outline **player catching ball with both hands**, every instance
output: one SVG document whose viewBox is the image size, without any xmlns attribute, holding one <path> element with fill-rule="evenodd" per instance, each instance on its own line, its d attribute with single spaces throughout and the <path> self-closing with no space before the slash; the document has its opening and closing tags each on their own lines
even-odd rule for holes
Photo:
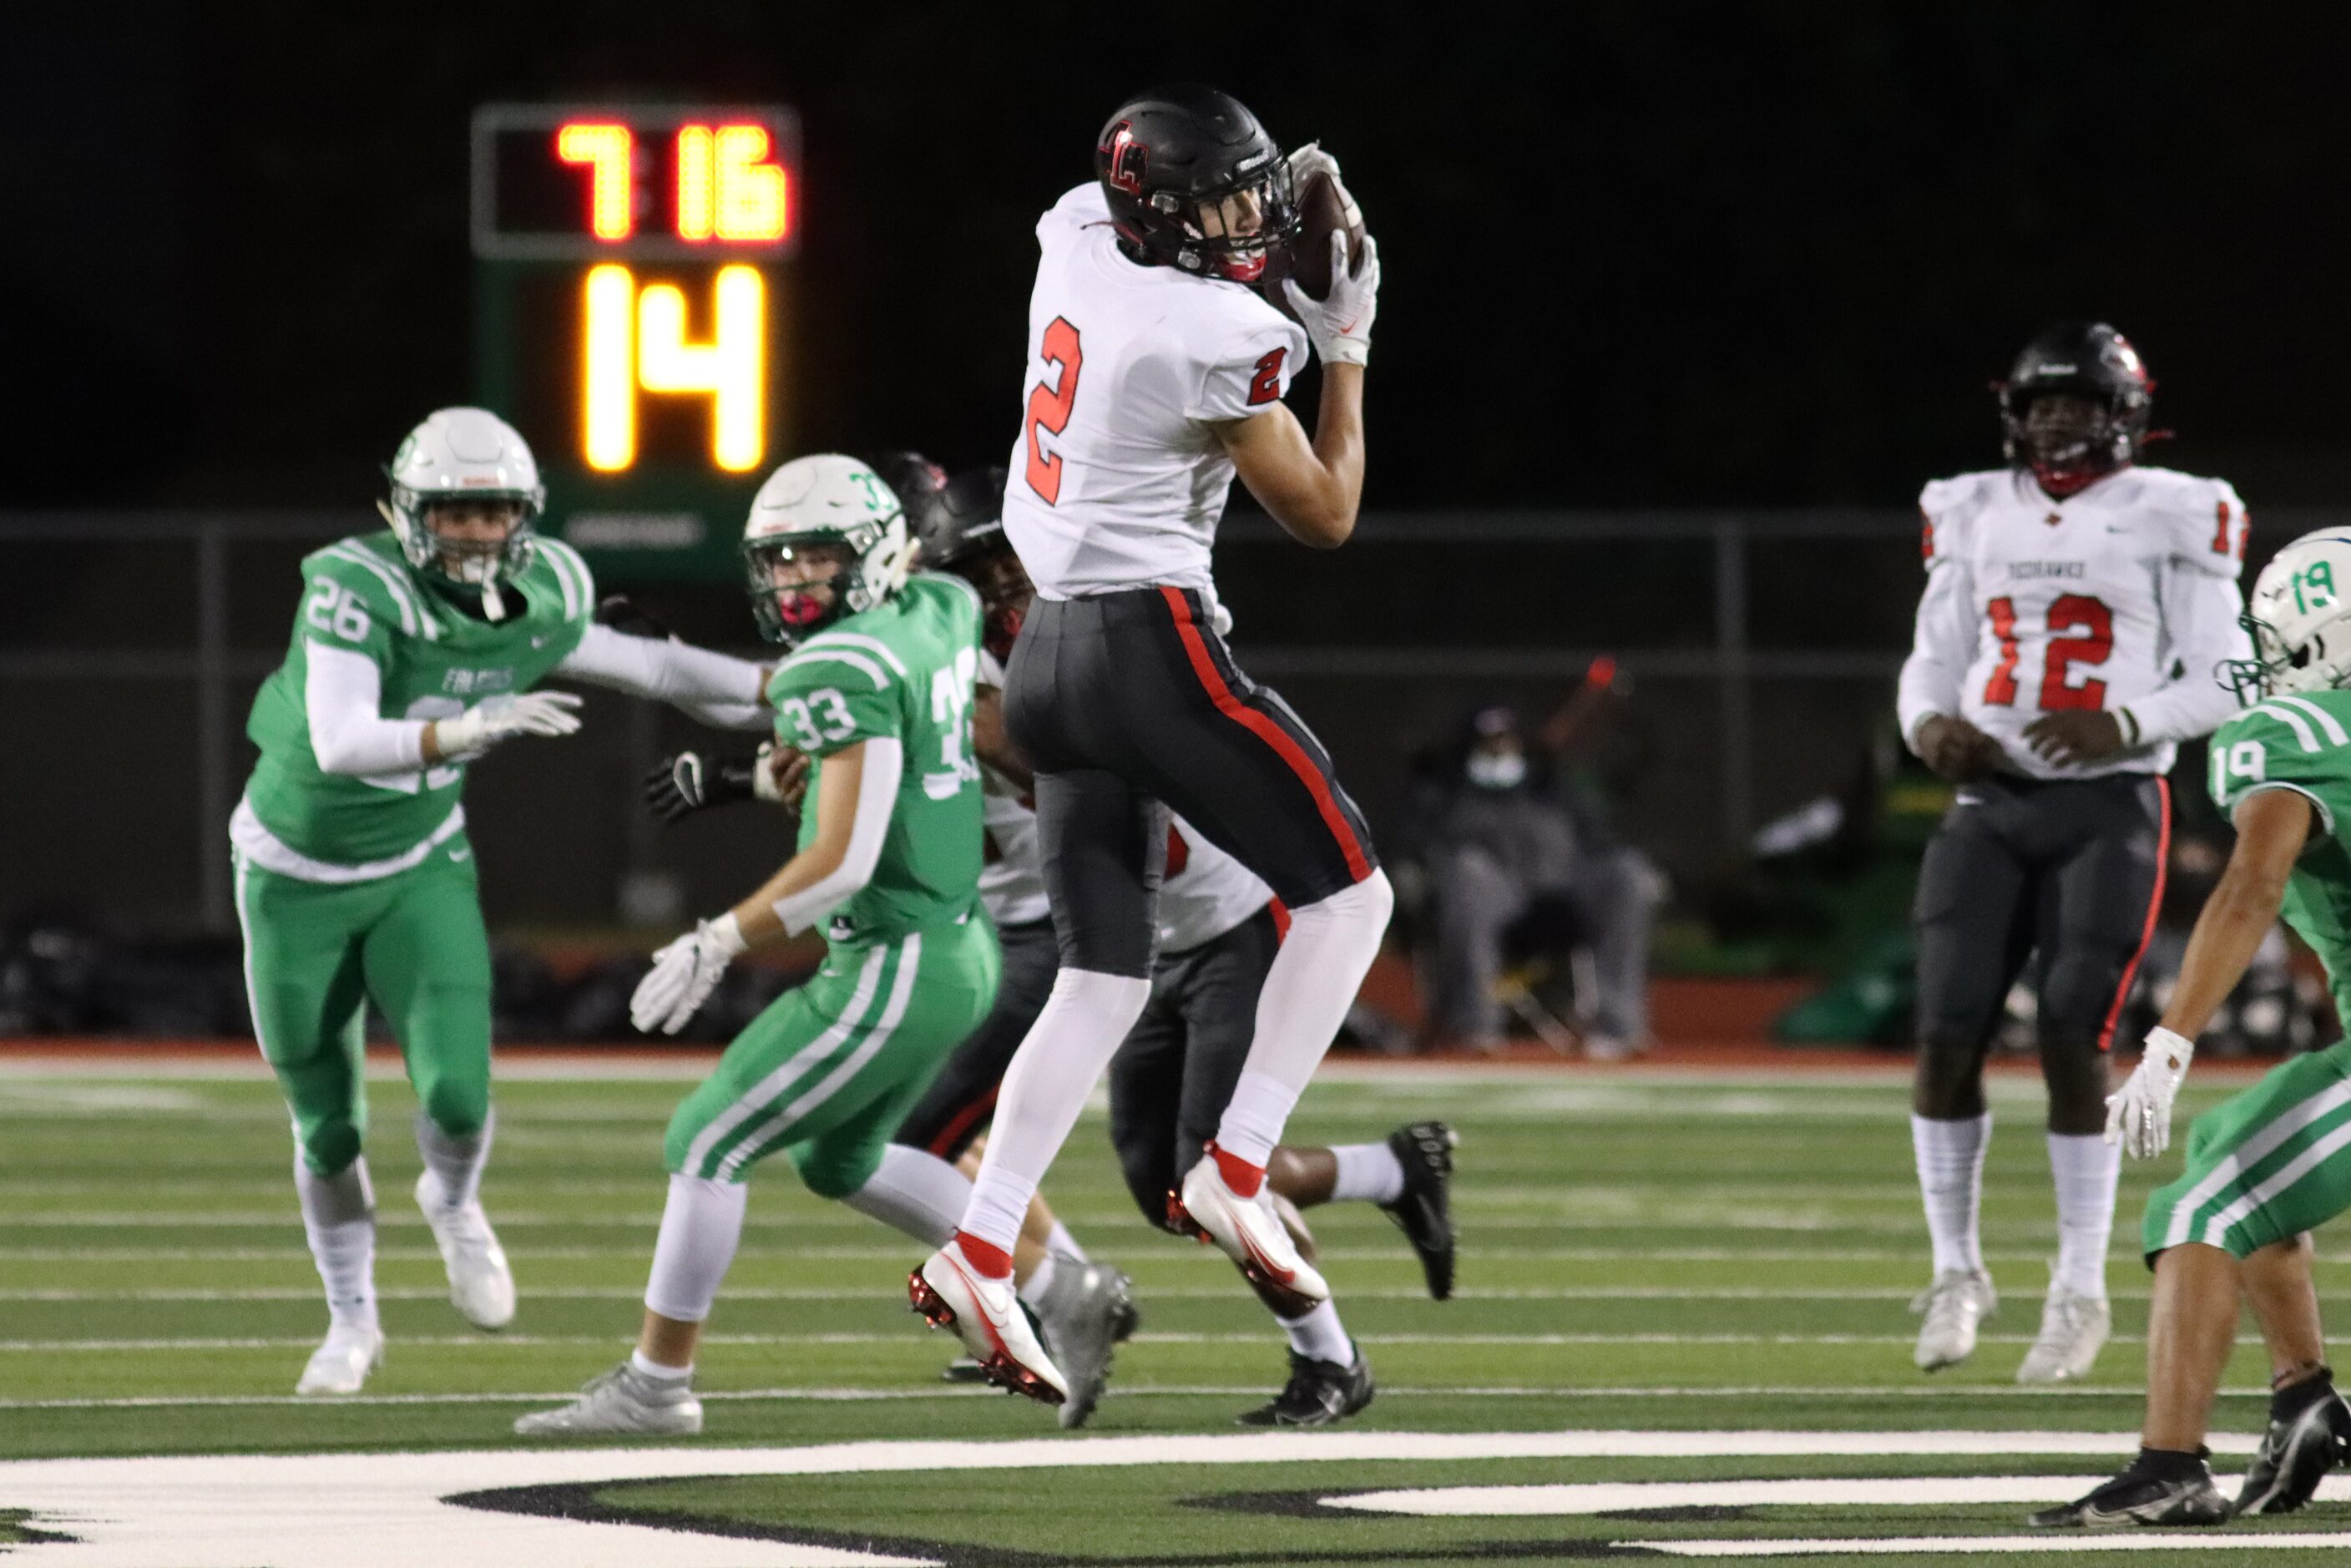
<svg viewBox="0 0 2351 1568">
<path fill-rule="evenodd" d="M 2191 1124 L 2184 1174 L 2149 1197 L 2142 1243 L 2155 1277 L 2147 1342 L 2148 1396 L 2140 1454 L 2122 1474 L 2074 1503 L 2032 1516 L 2035 1526 L 2079 1528 L 2196 1524 L 2295 1511 L 2309 1501 L 2325 1473 L 2351 1456 L 2351 1412 L 2331 1381 L 2312 1275 L 2310 1231 L 2351 1208 L 2351 1040 L 2289 1061 Z M 2172 998 L 2135 1071 L 2111 1102 L 2107 1134 L 2136 1157 L 2155 1158 L 2168 1148 L 2174 1102 L 2193 1058 L 2195 1039 L 2235 987 L 2281 913 L 2325 962 L 2338 1014 L 2351 1019 L 2351 531 L 2324 530 L 2290 544 L 2261 573 L 2246 619 L 2255 656 L 2230 666 L 2236 686 L 2252 706 L 2220 729 L 2210 741 L 2210 789 L 2238 831 L 2229 865 L 2195 925 Z M 2235 1338 L 2241 1297 L 2255 1314 L 2271 1363 L 2273 1396 L 2267 1432 L 2233 1505 L 2216 1490 L 2203 1448 L 2213 1401 Z"/>
<path fill-rule="evenodd" d="M 1022 425 L 1013 447 L 1003 527 L 1038 594 L 1008 661 L 1003 703 L 1009 737 L 1034 768 L 1039 853 L 1061 958 L 1050 995 L 1005 1075 L 988 1145 L 956 1238 L 914 1270 L 909 1295 L 934 1324 L 952 1325 L 993 1379 L 1049 1400 L 1064 1382 L 1014 1298 L 1012 1252 L 1033 1194 L 1103 1072 L 1151 1000 L 1170 810 L 1261 879 L 1293 917 L 1255 1003 L 1251 1039 L 1211 1143 L 1184 1177 L 1170 1216 L 1223 1247 L 1284 1320 L 1304 1319 L 1331 1293 L 1266 1201 L 1266 1168 L 1293 1106 L 1328 1049 L 1381 942 L 1393 901 L 1363 821 L 1320 742 L 1282 699 L 1246 676 L 1229 653 L 1210 561 L 1215 532 L 1236 474 L 1286 531 L 1313 548 L 1336 549 L 1353 532 L 1364 474 L 1363 383 L 1380 275 L 1376 248 L 1350 225 L 1311 240 L 1332 263 L 1326 296 L 1285 279 L 1283 313 L 1257 290 L 1299 243 L 1302 191 L 1343 218 L 1353 210 L 1332 160 L 1311 146 L 1287 157 L 1247 108 L 1220 91 L 1186 84 L 1144 92 L 1114 111 L 1095 140 L 1094 178 L 1067 193 L 1038 224 L 1041 256 L 1030 303 Z M 1311 438 L 1281 400 L 1311 344 L 1322 361 L 1320 414 Z"/>
</svg>

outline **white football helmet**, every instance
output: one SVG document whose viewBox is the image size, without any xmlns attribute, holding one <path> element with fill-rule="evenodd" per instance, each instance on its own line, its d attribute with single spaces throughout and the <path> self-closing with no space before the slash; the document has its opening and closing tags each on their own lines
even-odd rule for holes
<svg viewBox="0 0 2351 1568">
<path fill-rule="evenodd" d="M 387 470 L 391 496 L 378 507 L 393 529 L 413 570 L 482 590 L 485 612 L 494 621 L 504 617 L 497 580 L 517 576 L 528 566 L 534 549 L 532 524 L 544 510 L 546 495 L 533 455 L 520 434 L 498 416 L 480 408 L 455 407 L 434 411 L 405 438 Z M 477 543 L 437 536 L 427 523 L 429 510 L 437 501 L 458 500 L 509 500 L 520 507 L 519 518 L 502 543 Z"/>
<path fill-rule="evenodd" d="M 754 613 L 764 637 L 769 642 L 793 645 L 833 622 L 880 605 L 904 584 L 915 545 L 910 539 L 900 498 L 872 467 L 858 460 L 835 453 L 798 457 L 769 475 L 755 497 L 741 547 Z M 775 581 L 778 567 L 814 546 L 845 548 L 849 559 L 831 575 L 784 587 Z M 822 600 L 806 590 L 830 584 L 832 593 Z"/>
<path fill-rule="evenodd" d="M 2261 572 L 2241 622 L 2252 638 L 2255 658 L 2227 663 L 2228 680 L 2242 701 L 2256 702 L 2264 696 L 2339 687 L 2351 678 L 2351 530 L 2336 528 L 2309 533 L 2283 549 Z"/>
</svg>

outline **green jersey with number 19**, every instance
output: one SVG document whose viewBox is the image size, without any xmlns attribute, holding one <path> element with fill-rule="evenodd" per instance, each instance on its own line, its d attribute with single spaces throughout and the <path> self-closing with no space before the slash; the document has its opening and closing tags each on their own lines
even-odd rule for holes
<svg viewBox="0 0 2351 1568">
<path fill-rule="evenodd" d="M 430 583 L 409 567 L 392 533 L 385 530 L 344 539 L 305 557 L 301 569 L 306 587 L 285 661 L 261 687 L 248 718 L 247 734 L 261 751 L 244 800 L 262 828 L 295 856 L 319 864 L 320 880 L 348 880 L 350 870 L 390 872 L 422 846 L 457 831 L 465 764 L 453 762 L 367 778 L 328 774 L 317 763 L 306 704 L 309 649 L 315 646 L 360 654 L 377 664 L 381 683 L 381 717 L 416 720 L 454 717 L 488 696 L 526 691 L 574 651 L 591 621 L 595 600 L 591 576 L 575 550 L 557 538 L 538 538 L 528 566 L 507 584 L 510 614 L 495 622 L 467 612 L 452 601 L 455 591 Z"/>
<path fill-rule="evenodd" d="M 832 913 L 825 935 L 835 944 L 865 944 L 970 914 L 975 906 L 983 855 L 981 777 L 972 747 L 971 717 L 981 626 L 978 595 L 957 577 L 919 573 L 888 601 L 809 638 L 778 665 L 768 687 L 778 739 L 816 759 L 808 800 L 819 799 L 824 758 L 862 741 L 887 737 L 902 744 L 904 771 L 881 855 L 870 882 Z M 811 808 L 802 813 L 800 846 L 813 841 L 818 813 Z"/>
<path fill-rule="evenodd" d="M 2326 967 L 2339 1013 L 2351 1019 L 2351 690 L 2332 689 L 2265 698 L 2224 725 L 2214 736 L 2210 747 L 2210 787 L 2215 803 L 2231 815 L 2244 798 L 2265 789 L 2288 789 L 2309 800 L 2321 834 L 2312 839 L 2290 876 L 2283 909 L 2285 918 L 2319 956 Z"/>
</svg>

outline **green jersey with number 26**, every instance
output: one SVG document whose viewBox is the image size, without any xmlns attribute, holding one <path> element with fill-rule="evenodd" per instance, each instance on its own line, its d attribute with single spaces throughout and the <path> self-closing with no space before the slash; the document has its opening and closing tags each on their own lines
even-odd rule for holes
<svg viewBox="0 0 2351 1568">
<path fill-rule="evenodd" d="M 496 623 L 469 614 L 411 570 L 392 532 L 385 530 L 348 538 L 312 553 L 302 561 L 304 587 L 286 660 L 263 685 L 251 710 L 246 732 L 261 752 L 245 797 L 268 832 L 301 855 L 334 865 L 353 866 L 397 857 L 433 835 L 458 807 L 465 765 L 455 762 L 366 778 L 326 774 L 317 764 L 305 702 L 309 651 L 314 645 L 362 655 L 379 666 L 381 717 L 410 720 L 454 717 L 488 696 L 526 691 L 575 650 L 591 620 L 596 597 L 589 570 L 568 543 L 542 537 L 536 540 L 531 560 L 511 585 L 521 608 Z"/>
<path fill-rule="evenodd" d="M 2326 689 L 2265 698 L 2224 725 L 2213 737 L 2210 753 L 2210 789 L 2215 802 L 2230 814 L 2244 798 L 2264 789 L 2285 789 L 2308 799 L 2317 821 L 2315 832 L 2290 878 L 2283 913 L 2325 964 L 2339 1012 L 2351 1019 L 2351 690 Z"/>
<path fill-rule="evenodd" d="M 813 841 L 824 758 L 862 741 L 890 737 L 901 743 L 904 768 L 881 855 L 869 883 L 832 913 L 826 934 L 835 943 L 862 944 L 967 915 L 974 909 L 983 855 L 981 779 L 972 747 L 972 702 L 977 675 L 981 615 L 977 594 L 957 577 L 919 573 L 889 600 L 809 638 L 778 666 L 768 689 L 779 740 L 816 758 L 801 822 L 801 848 Z"/>
</svg>

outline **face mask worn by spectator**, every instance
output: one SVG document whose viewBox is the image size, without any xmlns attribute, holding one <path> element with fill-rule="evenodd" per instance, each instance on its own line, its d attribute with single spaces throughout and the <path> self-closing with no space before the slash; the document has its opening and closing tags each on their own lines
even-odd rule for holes
<svg viewBox="0 0 2351 1568">
<path fill-rule="evenodd" d="M 1473 753 L 1468 759 L 1466 772 L 1469 782 L 1481 789 L 1502 790 L 1514 788 L 1523 782 L 1527 772 L 1527 762 L 1523 754 L 1516 751 L 1499 753 Z"/>
</svg>

